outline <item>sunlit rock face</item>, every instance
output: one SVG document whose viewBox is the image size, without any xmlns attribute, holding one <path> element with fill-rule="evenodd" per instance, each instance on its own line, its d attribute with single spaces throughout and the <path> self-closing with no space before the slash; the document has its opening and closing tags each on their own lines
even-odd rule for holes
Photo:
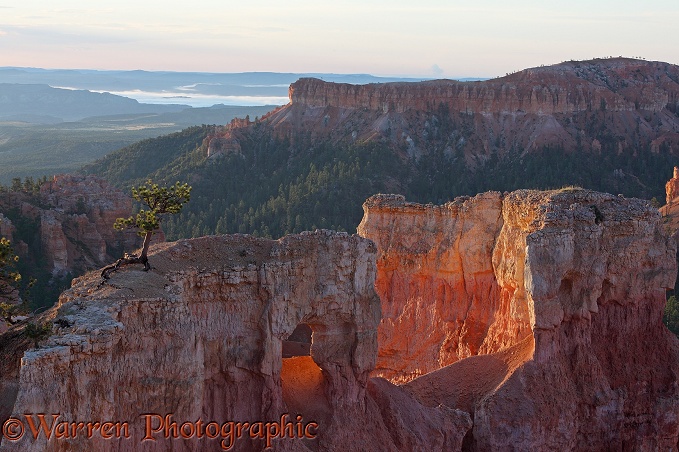
<svg viewBox="0 0 679 452">
<path fill-rule="evenodd" d="M 672 205 L 676 197 L 679 196 L 679 168 L 674 166 L 673 172 L 673 176 L 666 184 L 666 205 Z"/>
<path fill-rule="evenodd" d="M 474 450 L 625 450 L 652 450 L 676 447 L 679 430 L 677 376 L 679 369 L 677 339 L 661 324 L 666 288 L 673 287 L 676 274 L 675 245 L 663 232 L 660 214 L 645 201 L 577 189 L 546 192 L 522 191 L 504 194 L 490 192 L 438 206 L 409 203 L 399 196 L 378 194 L 364 203 L 365 214 L 358 233 L 373 240 L 378 247 L 376 289 L 382 300 L 383 318 L 378 329 L 379 350 L 375 373 L 397 382 L 411 381 L 403 387 L 427 406 L 445 405 L 470 411 L 475 423 L 465 442 Z"/>
<path fill-rule="evenodd" d="M 364 204 L 365 215 L 358 229 L 360 235 L 372 239 L 378 245 L 378 270 L 376 288 L 382 299 L 383 317 L 379 330 L 380 351 L 375 374 L 401 383 L 445 366 L 465 357 L 493 352 L 512 345 L 531 333 L 526 299 L 515 296 L 514 286 L 498 282 L 493 263 L 493 257 L 503 224 L 501 193 L 491 192 L 471 198 L 460 198 L 443 206 L 423 205 L 405 202 L 403 196 L 375 195 Z M 497 247 L 498 261 L 506 254 L 516 252 L 512 234 L 504 233 L 501 246 Z"/>
<path fill-rule="evenodd" d="M 153 246 L 149 255 L 152 271 L 131 267 L 119 270 L 103 285 L 95 273 L 76 279 L 72 288 L 64 293 L 52 315 L 63 324 L 41 349 L 27 351 L 22 359 L 13 411 L 20 419 L 23 413 L 60 413 L 66 422 L 108 421 L 129 422 L 129 438 L 105 439 L 80 437 L 66 441 L 26 438 L 17 442 L 3 440 L 1 450 L 57 451 L 76 450 L 118 451 L 123 450 L 220 450 L 221 439 L 165 438 L 162 431 L 145 441 L 147 419 L 159 427 L 162 418 L 142 416 L 171 414 L 176 422 L 275 422 L 288 413 L 287 422 L 298 422 L 315 438 L 272 438 L 273 450 L 373 450 L 398 451 L 405 445 L 418 450 L 458 450 L 471 424 L 469 414 L 446 407 L 425 407 L 407 392 L 383 380 L 368 380 L 377 356 L 377 328 L 380 318 L 380 303 L 374 289 L 376 246 L 361 237 L 326 231 L 289 236 L 276 241 L 237 235 L 208 237 Z M 311 355 L 283 359 L 282 345 L 301 323 L 312 329 Z M 265 450 L 267 439 L 245 435 L 234 439 L 232 451 Z"/>
</svg>

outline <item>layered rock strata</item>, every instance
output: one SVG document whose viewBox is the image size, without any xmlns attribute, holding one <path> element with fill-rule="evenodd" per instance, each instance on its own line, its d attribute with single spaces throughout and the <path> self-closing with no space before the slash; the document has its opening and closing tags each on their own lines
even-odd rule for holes
<svg viewBox="0 0 679 452">
<path fill-rule="evenodd" d="M 679 341 L 661 324 L 666 288 L 673 286 L 677 268 L 675 242 L 664 233 L 659 212 L 644 201 L 577 189 L 543 192 L 486 193 L 439 206 L 413 204 L 396 195 L 377 195 L 367 200 L 359 232 L 372 240 L 326 231 L 289 236 L 276 241 L 240 236 L 207 237 L 152 246 L 152 272 L 130 267 L 116 272 L 106 285 L 94 273 L 78 279 L 48 316 L 57 329 L 41 348 L 26 351 L 19 366 L 14 352 L 3 365 L 0 402 L 28 427 L 26 414 L 57 413 L 64 422 L 80 422 L 128 422 L 128 436 L 104 439 L 99 436 L 51 439 L 27 435 L 20 441 L 2 440 L 0 450 L 220 450 L 231 422 L 274 422 L 286 413 L 316 434 L 314 438 L 271 439 L 273 450 L 434 450 L 674 450 L 679 440 Z M 283 343 L 296 341 L 307 325 L 312 331 L 310 354 L 299 353 L 283 359 Z M 263 450 L 267 440 L 250 431 L 234 439 L 232 450 Z M 196 438 L 197 420 L 228 425 L 219 438 Z M 4 351 L 26 349 L 25 339 L 16 328 L 0 336 Z M 178 430 L 172 430 L 153 432 L 174 419 Z"/>
<path fill-rule="evenodd" d="M 423 205 L 406 202 L 401 195 L 379 195 L 371 197 L 364 205 L 364 217 L 358 228 L 359 234 L 374 241 L 378 248 L 378 272 L 375 286 L 382 300 L 383 319 L 379 328 L 380 353 L 374 374 L 396 382 L 405 382 L 469 356 L 491 353 L 510 346 L 531 334 L 528 306 L 522 294 L 515 293 L 518 285 L 509 274 L 505 285 L 499 282 L 495 267 L 507 257 L 507 266 L 521 256 L 521 241 L 515 242 L 504 225 L 502 194 L 490 192 L 471 198 L 459 198 L 443 206 Z M 498 243 L 501 232 L 504 240 Z"/>
<path fill-rule="evenodd" d="M 407 203 L 401 196 L 377 195 L 366 201 L 359 233 L 375 242 L 378 247 L 376 288 L 382 300 L 383 318 L 378 329 L 379 352 L 375 373 L 400 382 L 421 375 L 403 387 L 427 406 L 443 405 L 470 411 L 475 423 L 464 444 L 471 450 L 655 450 L 676 448 L 679 434 L 678 341 L 662 323 L 666 289 L 673 287 L 676 274 L 676 244 L 663 232 L 659 212 L 644 201 L 577 189 L 549 192 L 519 191 L 507 194 L 487 193 L 438 206 Z"/>
<path fill-rule="evenodd" d="M 437 80 L 414 83 L 393 83 L 358 85 L 325 82 L 319 79 L 305 78 L 293 83 L 289 90 L 290 103 L 264 117 L 263 122 L 270 125 L 278 136 L 290 139 L 294 148 L 297 138 L 306 145 L 326 140 L 347 142 L 382 141 L 406 151 L 409 157 L 416 159 L 438 147 L 451 156 L 463 151 L 468 166 L 475 167 L 497 153 L 540 151 L 545 145 L 573 152 L 632 152 L 644 144 L 654 151 L 679 152 L 679 66 L 666 63 L 625 58 L 614 58 L 587 61 L 571 61 L 549 66 L 531 68 L 503 77 L 481 81 L 463 82 L 452 80 Z"/>
<path fill-rule="evenodd" d="M 411 394 L 384 380 L 368 381 L 377 355 L 377 327 L 380 317 L 380 303 L 374 289 L 376 250 L 373 243 L 357 236 L 321 231 L 282 238 L 276 241 L 240 236 L 207 237 L 152 246 L 149 257 L 154 269 L 148 273 L 132 267 L 117 271 L 104 286 L 94 273 L 75 280 L 73 287 L 63 294 L 53 314 L 60 329 L 39 349 L 26 352 L 22 360 L 13 414 L 21 420 L 24 413 L 58 413 L 68 422 L 128 422 L 129 438 L 80 437 L 60 440 L 30 437 L 14 442 L 4 439 L 0 449 L 9 451 L 122 450 L 222 450 L 222 433 L 215 439 L 197 438 L 197 429 L 189 439 L 165 437 L 161 431 L 148 440 L 144 414 L 171 415 L 177 423 L 216 422 L 276 422 L 287 412 L 287 421 L 316 424 L 309 431 L 315 438 L 272 438 L 270 450 L 420 450 L 457 450 L 471 424 L 469 415 L 451 408 L 422 406 Z M 282 346 L 300 323 L 312 327 L 311 355 L 282 359 Z M 266 440 L 247 431 L 239 438 L 234 438 L 232 450 L 246 451 L 266 449 Z M 153 427 L 160 425 L 161 417 L 152 417 Z"/>
<path fill-rule="evenodd" d="M 670 102 L 673 106 L 679 98 L 678 67 L 667 63 L 620 58 L 583 62 L 568 62 L 553 66 L 530 68 L 502 78 L 473 82 L 460 82 L 453 80 L 438 80 L 414 83 L 393 83 L 358 85 L 331 83 L 306 77 L 291 85 L 289 95 L 291 102 L 303 104 L 309 107 L 334 107 L 352 109 L 363 109 L 402 113 L 408 110 L 426 111 L 444 104 L 452 112 L 488 114 L 507 113 L 564 114 L 603 108 L 610 111 L 631 111 L 637 109 L 652 111 L 662 111 Z"/>
</svg>

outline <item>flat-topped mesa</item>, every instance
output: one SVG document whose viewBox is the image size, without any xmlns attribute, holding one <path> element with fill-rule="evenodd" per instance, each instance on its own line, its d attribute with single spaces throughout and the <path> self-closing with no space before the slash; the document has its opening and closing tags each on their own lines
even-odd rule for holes
<svg viewBox="0 0 679 452">
<path fill-rule="evenodd" d="M 658 449 L 675 447 L 679 436 L 678 341 L 662 323 L 666 288 L 673 287 L 677 269 L 675 243 L 663 231 L 660 213 L 647 202 L 579 189 L 542 192 L 522 190 L 506 194 L 495 192 L 460 198 L 440 206 L 407 203 L 402 196 L 376 195 L 366 201 L 359 234 L 374 241 L 378 248 L 376 289 L 382 300 L 383 317 L 378 330 L 379 351 L 375 373 L 401 383 L 419 377 L 404 386 L 427 406 L 445 405 L 470 411 L 475 422 L 470 436 L 478 450 L 549 450 Z"/>
<path fill-rule="evenodd" d="M 290 103 L 266 115 L 260 122 L 279 139 L 289 140 L 292 147 L 302 146 L 306 149 L 322 142 L 347 143 L 381 142 L 413 160 L 441 149 L 449 159 L 461 151 L 469 168 L 476 168 L 496 154 L 502 156 L 509 152 L 538 152 L 552 146 L 570 152 L 632 152 L 642 142 L 654 151 L 675 152 L 679 147 L 679 66 L 659 62 L 617 58 L 589 61 L 572 61 L 550 66 L 527 69 L 504 77 L 482 81 L 463 82 L 444 80 L 357 85 L 327 82 L 306 77 L 292 84 L 289 90 Z"/>
<path fill-rule="evenodd" d="M 676 105 L 679 98 L 679 67 L 670 64 L 628 59 L 613 59 L 588 62 L 569 62 L 554 66 L 528 69 L 509 76 L 485 81 L 461 82 L 450 80 L 440 80 L 411 83 L 393 83 L 358 85 L 325 82 L 318 79 L 304 78 L 290 85 L 289 96 L 292 105 L 299 104 L 311 108 L 365 109 L 375 111 L 403 113 L 408 110 L 423 111 L 436 111 L 442 104 L 452 112 L 492 114 L 513 113 L 558 114 L 603 109 L 611 111 L 629 111 L 639 109 L 659 112 L 669 104 Z"/>
<path fill-rule="evenodd" d="M 170 414 L 176 423 L 215 422 L 229 426 L 228 422 L 279 422 L 283 414 L 296 427 L 299 413 L 303 429 L 311 422 L 318 424 L 307 431 L 317 436 L 314 440 L 275 437 L 271 442 L 272 450 L 304 452 L 309 450 L 350 451 L 374 450 L 376 443 L 384 450 L 433 450 L 457 450 L 471 424 L 468 414 L 446 407 L 424 407 L 406 392 L 384 381 L 370 384 L 368 378 L 375 364 L 380 303 L 374 289 L 376 248 L 371 241 L 326 230 L 287 236 L 277 241 L 240 235 L 206 237 L 151 246 L 149 256 L 155 267 L 147 273 L 130 267 L 114 273 L 104 286 L 95 272 L 76 279 L 72 288 L 64 293 L 53 313 L 61 325 L 42 348 L 24 353 L 13 413 L 61 413 L 62 421 L 129 421 L 129 439 L 78 438 L 62 441 L 34 440 L 28 435 L 18 442 L 2 441 L 2 451 L 49 451 L 76 450 L 125 451 L 140 447 L 147 451 L 182 450 L 219 450 L 222 438 L 237 451 L 265 450 L 266 440 L 246 429 L 237 437 L 191 435 L 193 439 L 167 438 L 161 433 L 142 443 L 146 433 L 143 413 Z M 310 355 L 283 359 L 283 343 L 302 323 L 313 330 Z M 413 428 L 410 416 L 418 421 Z"/>
</svg>

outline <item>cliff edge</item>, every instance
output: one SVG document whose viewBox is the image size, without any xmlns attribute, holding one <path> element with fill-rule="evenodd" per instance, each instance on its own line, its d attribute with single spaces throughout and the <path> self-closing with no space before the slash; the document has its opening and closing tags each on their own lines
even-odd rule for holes
<svg viewBox="0 0 679 452">
<path fill-rule="evenodd" d="M 278 136 L 290 139 L 293 145 L 311 138 L 311 143 L 327 140 L 345 142 L 382 141 L 416 160 L 422 155 L 442 150 L 451 158 L 458 152 L 464 153 L 467 165 L 476 168 L 496 153 L 500 156 L 510 152 L 520 153 L 541 151 L 546 147 L 563 149 L 567 152 L 634 153 L 636 148 L 649 145 L 653 151 L 679 153 L 679 67 L 668 63 L 624 58 L 570 61 L 554 65 L 531 68 L 503 77 L 481 81 L 434 80 L 430 81 L 357 85 L 327 82 L 306 77 L 292 84 L 289 90 L 290 103 L 266 115 L 261 121 L 271 126 Z"/>
<path fill-rule="evenodd" d="M 426 406 L 441 404 L 470 411 L 475 424 L 465 443 L 474 450 L 648 450 L 676 448 L 679 432 L 678 341 L 662 323 L 666 289 L 673 288 L 677 270 L 675 242 L 663 231 L 660 213 L 647 202 L 579 189 L 540 192 L 523 190 L 504 194 L 493 192 L 458 199 L 440 206 L 409 203 L 399 195 L 375 195 L 366 201 L 359 234 L 374 241 L 378 248 L 376 289 L 382 300 L 383 317 L 378 330 L 379 353 L 374 374 L 400 383 Z"/>
<path fill-rule="evenodd" d="M 19 441 L 2 440 L 0 451 L 44 451 L 89 450 L 105 451 L 218 450 L 250 451 L 255 450 L 372 450 L 377 443 L 382 450 L 458 450 L 471 423 L 468 413 L 445 407 L 425 407 L 404 391 L 386 382 L 368 384 L 377 354 L 376 330 L 380 317 L 380 303 L 374 290 L 375 244 L 360 237 L 326 231 L 287 236 L 277 241 L 244 236 L 215 236 L 155 245 L 149 254 L 153 271 L 129 268 L 117 272 L 103 285 L 95 272 L 76 279 L 52 313 L 56 333 L 40 348 L 27 351 L 21 360 L 17 390 L 4 396 L 14 398 L 12 414 L 24 424 L 27 434 Z M 42 434 L 32 437 L 25 413 L 60 413 L 56 422 L 67 421 L 69 437 L 49 438 Z M 300 324 L 312 329 L 310 355 L 283 358 L 283 344 Z M 119 423 L 107 439 L 97 430 L 91 435 L 77 427 L 78 422 Z M 272 434 L 273 424 L 278 423 L 278 433 Z M 4 388 L 17 387 L 6 381 Z"/>
</svg>

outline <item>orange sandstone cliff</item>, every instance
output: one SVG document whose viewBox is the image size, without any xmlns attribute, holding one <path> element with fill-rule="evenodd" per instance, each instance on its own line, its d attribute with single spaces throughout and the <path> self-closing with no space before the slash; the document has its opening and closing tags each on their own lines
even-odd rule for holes
<svg viewBox="0 0 679 452">
<path fill-rule="evenodd" d="M 273 440 L 272 450 L 378 451 L 525 450 L 675 450 L 679 439 L 679 342 L 661 323 L 666 289 L 673 286 L 677 270 L 675 243 L 663 231 L 660 213 L 645 201 L 589 191 L 568 189 L 546 192 L 485 193 L 438 206 L 408 203 L 399 195 L 376 195 L 367 200 L 359 237 L 325 231 L 288 236 L 276 241 L 238 235 L 208 237 L 152 246 L 149 258 L 154 268 L 148 273 L 132 267 L 120 270 L 106 284 L 94 273 L 78 278 L 53 310 L 43 315 L 54 323 L 55 332 L 40 348 L 27 350 L 19 363 L 17 353 L 3 353 L 0 407 L 19 419 L 27 413 L 58 413 L 67 422 L 107 421 L 129 423 L 129 438 L 86 438 L 1 440 L 2 451 L 129 450 L 220 450 L 219 439 L 166 437 L 159 433 L 146 441 L 143 414 L 172 415 L 177 424 L 202 422 L 268 422 L 286 413 L 317 425 L 316 438 Z M 310 353 L 284 358 L 284 344 L 299 340 L 293 332 L 306 325 L 312 331 Z M 250 431 L 236 440 L 232 450 L 264 450 L 267 441 Z M 28 348 L 19 326 L 0 336 L 3 351 Z"/>
<path fill-rule="evenodd" d="M 366 202 L 359 234 L 373 240 L 378 247 L 376 288 L 382 300 L 383 318 L 378 329 L 379 352 L 374 374 L 396 382 L 411 381 L 403 386 L 427 406 L 445 405 L 470 411 L 475 424 L 464 442 L 472 450 L 640 450 L 675 449 L 679 435 L 677 387 L 679 360 L 677 340 L 662 323 L 666 288 L 673 287 L 676 274 L 675 243 L 663 232 L 659 212 L 644 201 L 588 191 L 567 189 L 549 192 L 519 191 L 507 194 L 491 192 L 437 206 L 409 203 L 397 195 L 375 195 Z"/>
</svg>

